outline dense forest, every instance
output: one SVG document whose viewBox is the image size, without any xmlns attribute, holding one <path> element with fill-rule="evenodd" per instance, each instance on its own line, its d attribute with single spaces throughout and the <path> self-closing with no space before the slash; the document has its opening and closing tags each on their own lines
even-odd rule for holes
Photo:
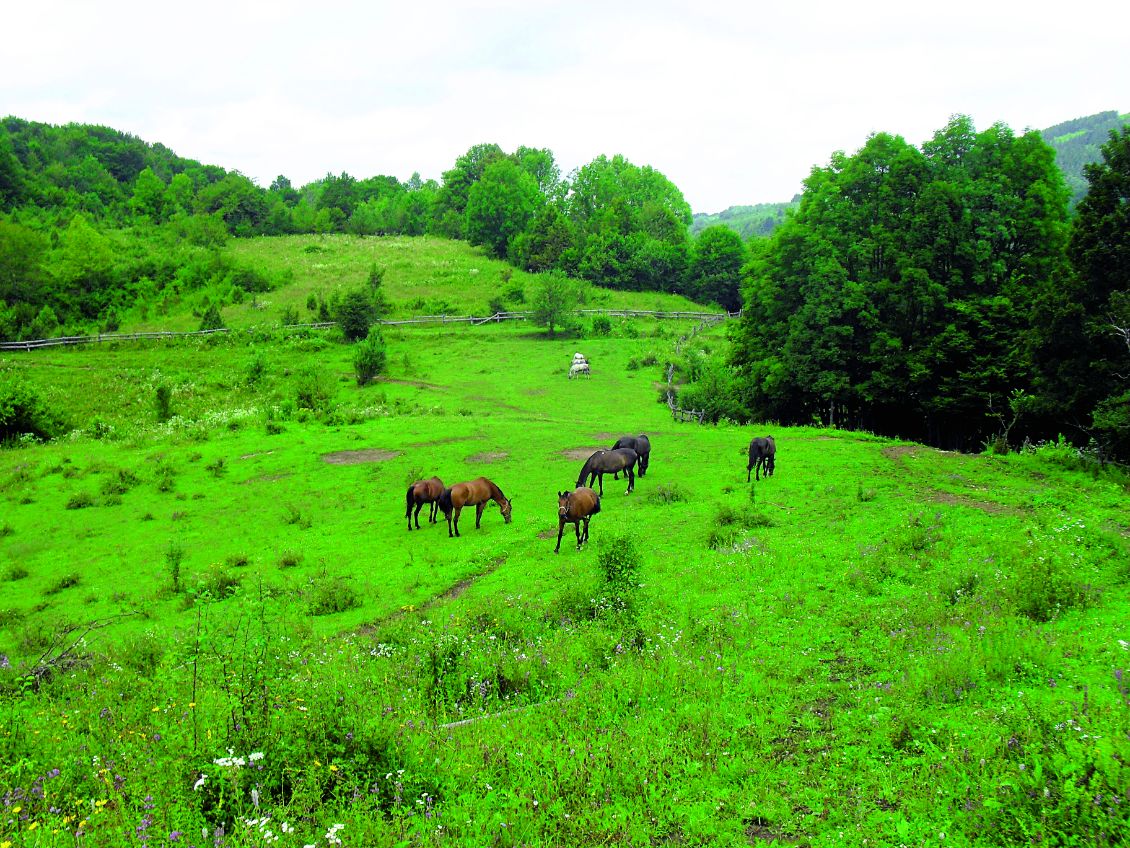
<svg viewBox="0 0 1130 848">
<path fill-rule="evenodd" d="M 783 222 L 787 211 L 795 208 L 800 196 L 787 203 L 763 203 L 754 205 L 732 206 L 719 213 L 694 213 L 690 232 L 695 235 L 707 227 L 720 224 L 731 228 L 747 241 L 752 238 L 768 236 Z"/>
<path fill-rule="evenodd" d="M 239 173 L 178 156 L 168 149 L 107 128 L 75 124 L 59 127 L 9 117 L 0 124 L 0 338 L 32 338 L 93 329 L 113 330 L 130 305 L 223 282 L 236 298 L 283 284 L 254 268 L 238 268 L 219 248 L 230 238 L 306 233 L 435 235 L 466 240 L 528 272 L 559 271 L 616 289 L 672 291 L 743 313 L 728 354 L 692 355 L 681 366 L 684 405 L 706 409 L 711 418 L 756 418 L 865 428 L 965 449 L 1066 435 L 1103 458 L 1130 456 L 1130 246 L 1130 138 L 1126 127 L 1108 137 L 1083 171 L 1089 190 L 1075 208 L 1054 148 L 1036 131 L 1017 135 L 1000 123 L 980 132 L 959 115 L 918 149 L 896 135 L 877 133 L 853 156 L 835 152 L 826 166 L 814 168 L 795 203 L 735 208 L 696 225 L 680 190 L 656 169 L 603 155 L 563 177 L 550 150 L 481 144 L 458 156 L 441 181 L 330 174 L 298 189 L 280 175 L 265 189 Z M 1048 129 L 1062 156 L 1067 141 L 1096 145 L 1091 118 Z M 738 221 L 761 221 L 748 241 L 734 229 Z"/>
<path fill-rule="evenodd" d="M 1050 147 L 1034 131 L 1018 136 L 1002 124 L 977 133 L 969 119 L 958 116 L 919 149 L 895 135 L 875 133 L 854 156 L 838 153 L 808 176 L 798 208 L 753 257 L 746 269 L 746 306 L 729 354 L 684 365 L 694 383 L 684 390 L 683 404 L 707 409 L 712 417 L 753 418 L 862 428 L 961 449 L 998 448 L 1064 434 L 1077 444 L 1089 446 L 1101 460 L 1130 453 L 1130 126 L 1109 137 L 1100 162 L 1084 168 L 1091 189 L 1071 217 L 1068 190 Z"/>
</svg>

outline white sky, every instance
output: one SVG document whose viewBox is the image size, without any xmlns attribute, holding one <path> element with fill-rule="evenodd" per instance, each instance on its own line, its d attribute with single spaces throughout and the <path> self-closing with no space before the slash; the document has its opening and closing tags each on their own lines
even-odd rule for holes
<svg viewBox="0 0 1130 848">
<path fill-rule="evenodd" d="M 973 0 L 829 2 L 825 0 L 590 2 L 396 0 L 161 3 L 37 0 L 6 4 L 0 66 L 0 114 L 55 124 L 96 122 L 165 145 L 182 156 L 240 171 L 266 187 L 280 173 L 299 186 L 330 173 L 436 178 L 473 144 L 493 141 L 509 152 L 521 145 L 550 148 L 564 174 L 603 153 L 654 167 L 678 186 L 697 213 L 792 198 L 814 165 L 825 165 L 834 150 L 856 151 L 873 131 L 891 131 L 919 145 L 957 113 L 969 114 L 979 130 L 1001 120 L 1019 132 L 1110 109 L 1130 112 L 1130 2 Z"/>
</svg>

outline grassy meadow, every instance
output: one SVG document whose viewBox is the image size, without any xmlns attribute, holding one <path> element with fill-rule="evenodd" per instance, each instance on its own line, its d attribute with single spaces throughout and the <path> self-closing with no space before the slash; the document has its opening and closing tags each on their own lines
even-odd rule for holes
<svg viewBox="0 0 1130 848">
<path fill-rule="evenodd" d="M 257 328 L 223 337 L 39 351 L 0 359 L 0 379 L 22 378 L 75 427 L 70 437 L 0 450 L 0 846 L 756 845 L 1122 845 L 1130 834 L 1130 517 L 1126 476 L 1084 465 L 1065 444 L 1008 456 L 959 455 L 863 434 L 820 429 L 675 423 L 657 397 L 683 321 L 614 320 L 611 335 L 551 339 L 530 325 L 421 327 L 386 331 L 388 374 L 364 388 L 355 383 L 351 349 L 327 333 Z M 569 526 L 557 556 L 556 492 L 571 487 L 588 452 L 638 432 L 651 436 L 652 464 L 631 495 L 610 476 L 583 551 Z M 514 501 L 511 525 L 490 505 L 478 530 L 465 510 L 456 540 L 441 523 L 407 531 L 404 494 L 409 482 L 435 473 L 449 485 L 485 474 Z M 469 312 L 498 285 L 498 267 L 460 245 L 447 245 L 453 268 L 481 267 L 461 291 L 457 273 L 426 294 Z M 368 269 L 370 259 L 317 278 L 301 275 L 266 297 L 304 306 L 309 292 Z M 746 448 L 752 436 L 772 433 L 779 447 L 774 477 L 746 483 Z M 386 290 L 399 309 L 412 300 L 411 271 L 387 260 Z M 609 304 L 674 309 L 674 298 L 593 292 Z M 326 250 L 391 252 L 398 240 L 328 239 Z M 324 256 L 262 240 L 231 247 L 277 257 Z M 592 378 L 565 378 L 576 350 L 590 358 Z M 256 325 L 247 303 L 224 312 L 232 327 Z M 697 348 L 722 347 L 724 326 L 694 337 Z M 193 305 L 187 297 L 164 316 L 187 325 Z M 441 247 L 422 239 L 421 259 L 439 261 Z"/>
</svg>

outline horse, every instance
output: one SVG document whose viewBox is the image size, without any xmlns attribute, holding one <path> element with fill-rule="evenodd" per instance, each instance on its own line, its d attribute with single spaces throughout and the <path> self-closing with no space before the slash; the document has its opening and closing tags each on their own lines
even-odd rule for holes
<svg viewBox="0 0 1130 848">
<path fill-rule="evenodd" d="M 578 488 L 586 485 L 586 477 L 589 487 L 595 478 L 599 480 L 600 495 L 603 495 L 603 474 L 624 471 L 628 475 L 629 483 L 626 495 L 634 490 L 634 468 L 640 456 L 633 450 L 625 448 L 611 450 L 598 450 L 590 456 L 583 466 L 576 484 Z"/>
<path fill-rule="evenodd" d="M 636 451 L 639 456 L 639 461 L 637 471 L 639 478 L 645 476 L 649 465 L 649 457 L 651 446 L 649 439 L 644 433 L 636 437 L 626 436 L 617 440 L 612 449 L 628 448 Z"/>
<path fill-rule="evenodd" d="M 441 479 L 437 477 L 432 477 L 425 480 L 416 481 L 408 487 L 406 495 L 408 527 L 409 532 L 412 528 L 412 519 L 415 518 L 416 529 L 420 529 L 418 518 L 419 513 L 423 505 L 429 504 L 429 523 L 436 523 L 439 510 L 439 502 L 445 488 Z M 411 513 L 415 505 L 415 516 Z"/>
<path fill-rule="evenodd" d="M 581 374 L 588 376 L 591 376 L 591 370 L 589 365 L 586 361 L 581 363 L 575 363 L 571 365 L 568 373 L 569 379 Z"/>
<path fill-rule="evenodd" d="M 772 436 L 754 438 L 751 442 L 749 448 L 749 459 L 747 469 L 747 482 L 749 482 L 751 469 L 755 469 L 755 479 L 760 480 L 760 473 L 763 467 L 767 478 L 773 475 L 775 467 L 775 442 Z"/>
<path fill-rule="evenodd" d="M 578 487 L 573 492 L 563 491 L 558 493 L 558 501 L 559 533 L 555 553 L 559 553 L 565 523 L 575 524 L 577 539 L 577 549 L 580 550 L 583 544 L 588 541 L 590 517 L 600 512 L 601 508 L 599 495 L 588 487 Z M 582 520 L 584 524 L 583 535 L 581 528 Z"/>
<path fill-rule="evenodd" d="M 488 501 L 493 500 L 499 505 L 505 524 L 511 523 L 512 511 L 512 500 L 507 499 L 499 487 L 487 478 L 479 477 L 472 481 L 459 483 L 444 490 L 440 498 L 439 506 L 449 524 L 449 537 L 459 537 L 458 522 L 461 510 L 466 506 L 476 505 L 476 529 L 480 529 L 481 517 Z"/>
</svg>

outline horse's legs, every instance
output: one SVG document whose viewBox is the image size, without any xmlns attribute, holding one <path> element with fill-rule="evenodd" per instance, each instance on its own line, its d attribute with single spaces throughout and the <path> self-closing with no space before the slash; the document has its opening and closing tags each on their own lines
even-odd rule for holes
<svg viewBox="0 0 1130 848">
<path fill-rule="evenodd" d="M 439 509 L 438 501 L 432 501 L 430 505 L 429 518 L 429 523 L 436 523 Z"/>
<path fill-rule="evenodd" d="M 564 528 L 566 521 L 564 517 L 559 517 L 559 532 L 557 542 L 554 553 L 559 553 L 560 545 L 562 539 L 563 533 Z"/>
<path fill-rule="evenodd" d="M 412 507 L 411 503 L 408 504 L 406 517 L 407 519 L 407 526 L 408 532 L 412 530 Z"/>
<path fill-rule="evenodd" d="M 414 509 L 414 514 L 415 528 L 420 530 L 420 526 L 418 517 L 422 507 L 422 502 L 416 502 Z"/>
<path fill-rule="evenodd" d="M 597 478 L 599 487 L 599 494 L 603 497 L 603 472 L 594 472 L 594 476 Z M 590 482 L 590 488 L 591 486 L 591 480 Z"/>
<path fill-rule="evenodd" d="M 582 545 L 582 540 L 581 521 L 579 518 L 575 523 L 576 534 L 577 538 L 577 549 L 580 550 Z"/>
<path fill-rule="evenodd" d="M 480 529 L 481 517 L 485 509 L 486 503 L 484 502 L 477 505 L 476 510 L 476 529 Z"/>
<path fill-rule="evenodd" d="M 448 517 L 449 529 L 449 537 L 453 536 L 458 537 L 459 535 L 458 523 L 461 507 L 453 507 L 452 512 Z M 454 526 L 454 535 L 452 532 L 452 526 Z"/>
<path fill-rule="evenodd" d="M 626 469 L 629 481 L 629 485 L 626 494 L 631 493 L 634 489 L 634 483 L 635 475 L 632 468 L 630 466 Z"/>
</svg>

